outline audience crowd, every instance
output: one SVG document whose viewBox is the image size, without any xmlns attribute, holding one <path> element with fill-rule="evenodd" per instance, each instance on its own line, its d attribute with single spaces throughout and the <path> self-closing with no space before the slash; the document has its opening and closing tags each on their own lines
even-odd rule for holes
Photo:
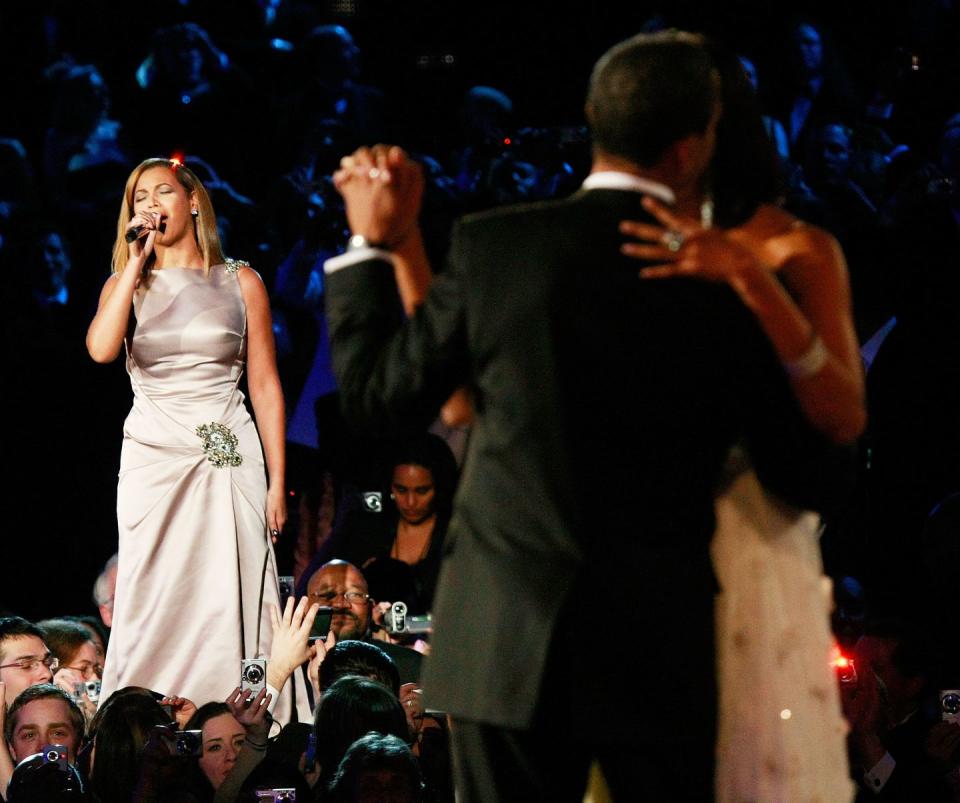
<svg viewBox="0 0 960 803">
<path fill-rule="evenodd" d="M 270 288 L 278 355 L 288 408 L 293 516 L 276 549 L 291 593 L 274 637 L 266 689 L 235 689 L 222 700 L 185 700 L 173 689 L 126 688 L 101 701 L 99 684 L 113 610 L 116 558 L 102 548 L 103 573 L 85 579 L 93 599 L 45 598 L 42 620 L 28 622 L 14 597 L 0 596 L 0 797 L 10 801 L 197 801 L 290 800 L 452 801 L 453 789 L 444 714 L 423 709 L 418 680 L 423 653 L 429 651 L 429 612 L 467 428 L 437 422 L 430 433 L 399 433 L 388 444 L 348 430 L 337 410 L 323 311 L 323 261 L 343 249 L 348 234 L 341 201 L 330 180 L 341 156 L 374 141 L 399 141 L 415 154 L 428 179 L 422 222 L 432 263 L 441 270 L 450 221 L 464 213 L 497 205 L 553 198 L 576 191 L 589 163 L 589 138 L 581 124 L 536 127 L 505 91 L 488 85 L 464 87 L 459 119 L 414 122 L 399 115 L 384 91 L 362 80 L 361 50 L 349 32 L 310 2 L 253 3 L 229 24 L 187 2 L 182 21 L 150 23 L 140 49 L 83 59 L 70 50 L 69 14 L 31 17 L 27 40 L 47 43 L 33 56 L 43 111 L 0 122 L 0 264 L 7 282 L 7 340 L 27 349 L 12 359 L 16 371 L 40 371 L 36 417 L 65 451 L 73 434 L 57 421 L 57 384 L 78 376 L 72 365 L 107 269 L 121 187 L 131 166 L 147 156 L 179 154 L 211 189 L 227 254 L 251 260 Z M 858 493 L 827 521 L 822 543 L 827 571 L 835 580 L 838 681 L 849 727 L 849 760 L 863 800 L 960 801 L 960 650 L 955 618 L 960 602 L 953 572 L 960 557 L 960 372 L 957 301 L 960 296 L 960 50 L 933 34 L 915 48 L 892 49 L 867 65 L 844 52 L 823 22 L 797 18 L 776 50 L 742 47 L 741 60 L 763 103 L 767 130 L 779 153 L 785 208 L 835 234 L 847 255 L 868 390 L 869 425 L 861 441 Z M 270 715 L 273 694 L 297 671 L 305 674 L 315 721 L 278 726 Z M 331 607 L 328 633 L 312 634 L 317 605 Z M 407 628 L 396 628 L 398 602 L 407 605 Z M 42 568 L 3 564 L 3 575 Z M 943 22 L 956 21 L 955 4 L 945 3 Z M 127 76 L 114 87 L 105 76 Z"/>
</svg>

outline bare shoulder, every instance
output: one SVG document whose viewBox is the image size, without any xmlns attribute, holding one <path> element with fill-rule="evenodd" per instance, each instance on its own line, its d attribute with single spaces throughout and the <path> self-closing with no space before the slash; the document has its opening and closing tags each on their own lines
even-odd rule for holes
<svg viewBox="0 0 960 803">
<path fill-rule="evenodd" d="M 242 288 L 264 288 L 265 286 L 260 274 L 245 262 L 237 266 L 234 271 Z"/>
<path fill-rule="evenodd" d="M 243 263 L 233 270 L 236 274 L 237 279 L 245 305 L 249 311 L 254 312 L 264 308 L 269 309 L 269 299 L 266 287 L 260 274 L 247 263 Z"/>
<path fill-rule="evenodd" d="M 754 236 L 763 239 L 789 234 L 799 222 L 796 217 L 780 207 L 773 204 L 762 204 L 750 219 L 743 224 L 744 228 Z"/>
</svg>

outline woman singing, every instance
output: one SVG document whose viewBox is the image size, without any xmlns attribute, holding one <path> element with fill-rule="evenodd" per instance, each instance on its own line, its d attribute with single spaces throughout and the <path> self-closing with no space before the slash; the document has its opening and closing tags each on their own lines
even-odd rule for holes
<svg viewBox="0 0 960 803">
<path fill-rule="evenodd" d="M 260 277 L 245 263 L 224 259 L 210 196 L 194 174 L 177 160 L 151 158 L 138 165 L 128 178 L 122 199 L 110 278 L 106 281 L 85 344 L 96 362 L 112 362 L 124 345 L 135 402 L 125 422 L 118 490 L 119 560 L 113 626 L 103 677 L 103 699 L 118 688 L 136 684 L 199 702 L 222 699 L 237 683 L 241 660 L 265 653 L 272 635 L 267 604 L 278 604 L 277 576 L 270 534 L 278 535 L 286 519 L 284 491 L 284 404 L 277 372 L 268 297 Z M 245 366 L 259 433 L 244 405 L 238 385 Z M 276 716 L 285 720 L 291 711 L 289 695 L 283 695 Z"/>
</svg>

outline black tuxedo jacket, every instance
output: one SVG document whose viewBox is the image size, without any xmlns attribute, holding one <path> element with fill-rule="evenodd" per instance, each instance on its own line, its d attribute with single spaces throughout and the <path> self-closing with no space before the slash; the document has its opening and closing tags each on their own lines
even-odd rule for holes
<svg viewBox="0 0 960 803">
<path fill-rule="evenodd" d="M 629 735 L 681 740 L 693 721 L 710 722 L 713 710 L 712 599 L 715 587 L 707 550 L 713 527 L 712 493 L 731 444 L 744 439 L 762 479 L 793 503 L 819 507 L 843 462 L 804 422 L 772 350 L 747 310 L 728 287 L 690 279 L 640 280 L 637 262 L 620 256 L 619 220 L 645 218 L 638 192 L 592 189 L 565 200 L 478 214 L 456 224 L 448 267 L 437 277 L 424 304 L 409 321 L 402 320 L 391 267 L 378 259 L 343 268 L 327 277 L 327 306 L 335 371 L 348 418 L 383 430 L 430 421 L 457 385 L 470 386 L 477 413 L 447 538 L 435 606 L 433 653 L 423 666 L 426 704 L 464 718 L 515 728 L 530 726 L 548 663 L 568 690 L 579 722 Z"/>
</svg>

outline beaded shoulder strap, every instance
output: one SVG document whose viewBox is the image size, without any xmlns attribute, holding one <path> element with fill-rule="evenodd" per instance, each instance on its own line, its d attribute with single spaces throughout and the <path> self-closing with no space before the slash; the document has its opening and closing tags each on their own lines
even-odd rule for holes
<svg viewBox="0 0 960 803">
<path fill-rule="evenodd" d="M 226 271 L 231 274 L 235 274 L 239 271 L 241 267 L 250 267 L 250 263 L 248 261 L 239 259 L 227 258 L 224 263 Z"/>
</svg>

